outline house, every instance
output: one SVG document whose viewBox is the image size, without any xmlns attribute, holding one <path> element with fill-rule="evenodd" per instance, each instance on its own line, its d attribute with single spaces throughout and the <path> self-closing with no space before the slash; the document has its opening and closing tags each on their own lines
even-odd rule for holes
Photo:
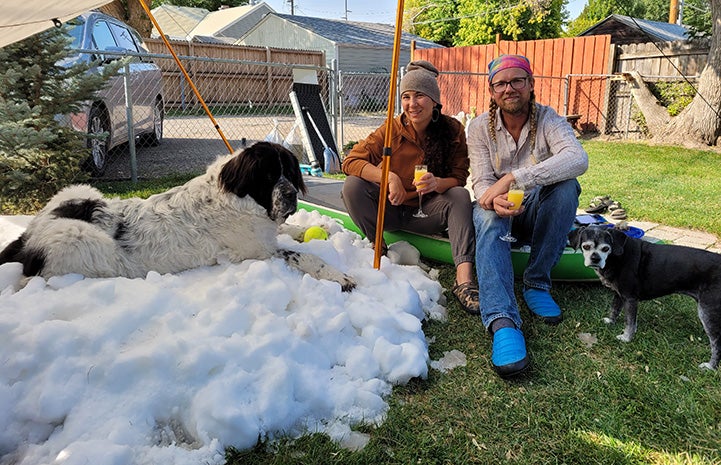
<svg viewBox="0 0 721 465">
<path fill-rule="evenodd" d="M 324 50 L 328 66 L 334 59 L 338 69 L 346 73 L 354 72 L 363 73 L 388 73 L 391 69 L 395 29 L 394 25 L 328 19 L 273 13 L 269 13 L 235 43 L 241 45 L 250 45 L 292 49 L 317 50 Z M 416 48 L 437 48 L 443 46 L 403 31 L 401 38 L 399 62 L 402 67 L 410 60 L 411 41 L 415 41 Z"/>
<path fill-rule="evenodd" d="M 686 41 L 689 37 L 689 30 L 686 26 L 625 16 L 621 15 L 613 14 L 577 35 L 580 37 L 606 34 L 611 35 L 611 43 L 619 45 L 637 43 Z"/>
<path fill-rule="evenodd" d="M 275 11 L 263 1 L 261 3 L 230 8 L 225 8 L 212 12 L 202 8 L 184 7 L 164 4 L 152 10 L 153 15 L 166 36 L 173 39 L 232 44 L 260 21 L 262 17 Z M 158 37 L 159 33 L 154 26 L 151 37 Z"/>
</svg>

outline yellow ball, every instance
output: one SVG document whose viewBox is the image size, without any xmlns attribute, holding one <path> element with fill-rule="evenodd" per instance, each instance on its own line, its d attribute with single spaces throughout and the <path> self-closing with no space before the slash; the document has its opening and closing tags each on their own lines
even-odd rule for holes
<svg viewBox="0 0 721 465">
<path fill-rule="evenodd" d="M 328 235 L 326 231 L 322 227 L 316 226 L 311 226 L 305 231 L 304 236 L 304 242 L 307 242 L 313 239 L 326 240 L 328 239 Z"/>
</svg>

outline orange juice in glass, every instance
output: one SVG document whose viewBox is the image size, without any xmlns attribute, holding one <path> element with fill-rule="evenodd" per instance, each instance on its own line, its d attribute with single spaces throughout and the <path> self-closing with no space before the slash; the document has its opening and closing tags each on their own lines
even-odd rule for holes
<svg viewBox="0 0 721 465">
<path fill-rule="evenodd" d="M 415 165 L 414 172 L 414 182 L 416 182 L 416 187 L 417 189 L 423 186 L 423 184 L 417 184 L 424 175 L 428 173 L 427 165 Z M 422 193 L 418 192 L 419 203 L 419 207 L 417 212 L 412 216 L 419 218 L 426 218 L 428 215 L 423 212 L 421 207 L 422 201 Z"/>
<path fill-rule="evenodd" d="M 509 207 L 510 210 L 515 210 L 519 209 L 523 201 L 524 191 L 519 189 L 511 189 L 508 193 L 508 201 L 515 203 L 512 207 Z"/>
</svg>

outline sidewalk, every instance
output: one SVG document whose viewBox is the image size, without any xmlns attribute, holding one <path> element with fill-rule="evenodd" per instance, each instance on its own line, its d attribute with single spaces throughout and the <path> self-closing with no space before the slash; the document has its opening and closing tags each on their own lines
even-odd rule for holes
<svg viewBox="0 0 721 465">
<path fill-rule="evenodd" d="M 645 230 L 646 236 L 655 238 L 675 244 L 705 249 L 717 253 L 721 253 L 721 242 L 715 235 L 708 233 L 680 228 L 672 227 L 649 222 L 628 221 L 629 225 Z"/>
</svg>

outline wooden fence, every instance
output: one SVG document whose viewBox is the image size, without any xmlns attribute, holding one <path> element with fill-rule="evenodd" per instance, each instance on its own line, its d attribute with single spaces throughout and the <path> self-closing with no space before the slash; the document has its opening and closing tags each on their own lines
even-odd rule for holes
<svg viewBox="0 0 721 465">
<path fill-rule="evenodd" d="M 707 62 L 710 44 L 708 40 L 701 40 L 690 42 L 677 42 L 655 43 L 632 44 L 620 46 L 615 61 L 613 72 L 622 72 L 634 70 L 645 76 L 655 76 L 659 79 L 666 77 L 688 77 L 699 76 Z"/>
<path fill-rule="evenodd" d="M 293 84 L 292 68 L 289 64 L 307 65 L 320 68 L 325 66 L 325 57 L 323 51 L 293 50 L 265 47 L 195 43 L 183 41 L 170 41 L 174 51 L 181 59 L 183 65 L 207 104 L 251 102 L 270 105 L 288 102 L 288 93 Z M 162 68 L 166 107 L 184 107 L 197 103 L 196 99 L 178 66 L 172 58 L 162 58 L 153 60 Z M 150 51 L 155 54 L 169 54 L 163 39 L 144 39 Z M 255 62 L 252 64 L 244 64 L 240 62 Z M 280 66 L 273 66 L 274 62 Z"/>
<path fill-rule="evenodd" d="M 580 115 L 576 123 L 584 130 L 595 131 L 602 125 L 604 108 L 600 105 L 603 101 L 611 53 L 610 35 L 528 41 L 500 41 L 495 44 L 451 48 L 419 49 L 414 50 L 413 58 L 432 61 L 442 72 L 470 72 L 461 83 L 450 75 L 441 75 L 439 82 L 444 100 L 444 112 L 454 114 L 461 111 L 468 112 L 474 109 L 478 115 L 487 110 L 489 101 L 487 79 L 488 63 L 501 54 L 520 54 L 529 58 L 536 81 L 535 92 L 537 102 L 553 107 L 561 115 Z"/>
</svg>

